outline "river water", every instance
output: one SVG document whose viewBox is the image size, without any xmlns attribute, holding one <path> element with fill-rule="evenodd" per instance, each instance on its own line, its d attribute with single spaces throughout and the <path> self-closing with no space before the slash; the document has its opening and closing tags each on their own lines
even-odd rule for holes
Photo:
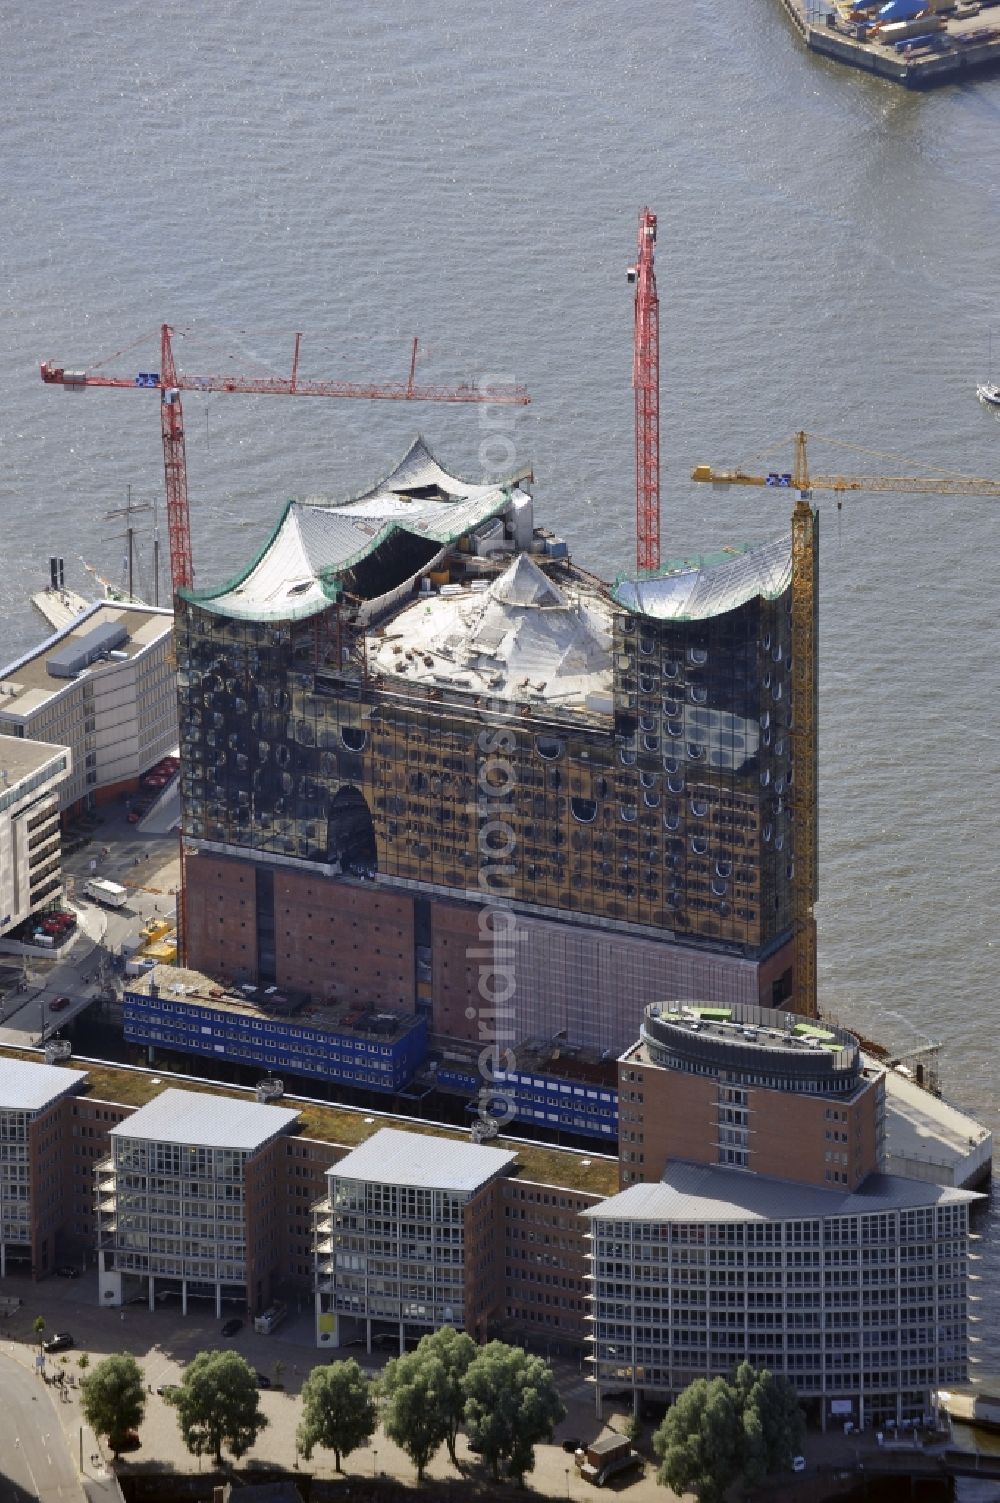
<svg viewBox="0 0 1000 1503">
<path fill-rule="evenodd" d="M 79 588 L 84 557 L 117 579 L 122 548 L 105 511 L 163 490 L 156 396 L 133 391 L 67 395 L 38 381 L 38 359 L 126 374 L 159 367 L 155 330 L 164 319 L 179 327 L 178 362 L 189 373 L 288 371 L 294 330 L 303 330 L 302 374 L 384 382 L 406 376 L 410 334 L 422 336 L 422 377 L 442 384 L 496 372 L 526 383 L 534 404 L 511 419 L 517 462 L 534 464 L 539 516 L 567 534 L 580 561 L 611 577 L 633 560 L 632 297 L 624 279 L 643 202 L 659 212 L 664 555 L 678 555 L 782 530 L 789 497 L 752 490 L 718 494 L 687 479 L 694 462 L 790 468 L 789 435 L 799 427 L 875 453 L 813 445 L 816 472 L 942 473 L 1000 474 L 1000 424 L 975 401 L 974 383 L 987 375 L 997 287 L 999 77 L 916 95 L 805 54 L 774 0 L 601 3 L 597 0 L 368 0 L 368 4 L 107 0 L 99 5 L 11 0 L 0 9 L 0 81 L 3 86 L 0 391 L 0 617 L 5 661 L 40 635 L 26 600 L 58 551 Z M 941 1038 L 944 1092 L 1000 1129 L 994 1024 L 1000 969 L 996 937 L 999 503 L 983 499 L 867 494 L 837 507 L 822 499 L 820 1004 L 887 1041 Z M 202 584 L 227 576 L 257 550 L 287 495 L 344 496 L 388 470 L 418 426 L 453 469 L 479 475 L 486 420 L 478 408 L 197 395 L 185 401 L 195 565 Z M 977 1357 L 1000 1367 L 1000 1226 L 983 1224 Z"/>
</svg>

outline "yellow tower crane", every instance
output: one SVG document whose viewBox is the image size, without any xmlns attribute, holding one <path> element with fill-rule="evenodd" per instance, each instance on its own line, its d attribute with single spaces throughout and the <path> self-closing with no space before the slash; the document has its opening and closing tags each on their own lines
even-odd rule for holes
<svg viewBox="0 0 1000 1503">
<path fill-rule="evenodd" d="M 932 495 L 989 496 L 1000 500 L 1000 482 L 959 474 L 931 476 L 809 475 L 806 432 L 799 431 L 794 438 L 792 471 L 760 474 L 697 465 L 691 479 L 716 485 L 757 486 L 798 491 L 798 499 L 792 514 L 792 715 L 791 736 L 793 771 L 791 793 L 794 872 L 792 883 L 793 937 L 793 1007 L 808 1018 L 818 1016 L 815 905 L 817 890 L 817 688 L 815 665 L 817 606 L 818 517 L 810 502 L 813 492 L 893 492 Z"/>
</svg>

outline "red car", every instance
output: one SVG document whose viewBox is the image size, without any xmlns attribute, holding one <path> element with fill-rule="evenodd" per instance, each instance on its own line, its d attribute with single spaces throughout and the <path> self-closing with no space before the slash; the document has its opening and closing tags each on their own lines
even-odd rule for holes
<svg viewBox="0 0 1000 1503">
<path fill-rule="evenodd" d="M 70 1005 L 71 1001 L 70 997 L 65 994 L 54 999 L 49 1005 L 49 1012 L 58 1012 L 63 1010 Z"/>
</svg>

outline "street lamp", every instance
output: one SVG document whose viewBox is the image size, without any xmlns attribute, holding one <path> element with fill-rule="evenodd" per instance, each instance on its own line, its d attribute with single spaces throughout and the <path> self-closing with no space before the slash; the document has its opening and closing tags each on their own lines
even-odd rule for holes
<svg viewBox="0 0 1000 1503">
<path fill-rule="evenodd" d="M 378 1456 L 377 1448 L 373 1447 L 372 1455 L 373 1457 L 373 1478 L 377 1477 L 377 1454 Z"/>
</svg>

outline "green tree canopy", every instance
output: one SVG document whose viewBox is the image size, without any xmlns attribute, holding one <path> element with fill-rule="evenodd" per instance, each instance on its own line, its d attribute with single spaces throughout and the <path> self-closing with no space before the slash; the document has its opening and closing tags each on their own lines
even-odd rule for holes
<svg viewBox="0 0 1000 1503">
<path fill-rule="evenodd" d="M 736 1369 L 732 1380 L 742 1415 L 747 1444 L 744 1473 L 750 1485 L 756 1485 L 769 1474 L 790 1466 L 793 1456 L 801 1450 L 805 1431 L 804 1419 L 794 1387 L 786 1378 L 767 1369 L 756 1369 L 747 1360 Z"/>
<path fill-rule="evenodd" d="M 336 1471 L 342 1471 L 341 1458 L 367 1443 L 375 1432 L 377 1420 L 373 1386 L 353 1358 L 312 1369 L 302 1389 L 303 1415 L 297 1430 L 297 1447 L 307 1461 L 317 1445 L 334 1452 Z"/>
<path fill-rule="evenodd" d="M 450 1458 L 457 1467 L 456 1438 L 464 1418 L 465 1400 L 464 1377 L 478 1350 L 476 1344 L 468 1334 L 446 1325 L 422 1338 L 416 1354 L 430 1354 L 440 1362 L 444 1376 L 441 1397 L 447 1426 L 445 1438 Z"/>
<path fill-rule="evenodd" d="M 739 1477 L 746 1485 L 759 1485 L 769 1473 L 789 1465 L 802 1443 L 805 1425 L 793 1386 L 785 1379 L 743 1361 L 730 1379 L 697 1380 L 681 1393 L 654 1436 L 654 1449 L 660 1460 L 659 1481 L 676 1493 L 693 1492 L 701 1503 L 719 1503 L 729 1485 Z"/>
<path fill-rule="evenodd" d="M 466 1372 L 463 1384 L 466 1396 L 465 1414 L 470 1440 L 477 1445 L 498 1480 L 502 1467 L 519 1486 L 534 1466 L 534 1444 L 551 1439 L 555 1428 L 565 1415 L 551 1370 L 542 1359 L 495 1340 L 479 1350 Z"/>
<path fill-rule="evenodd" d="M 106 1435 L 116 1461 L 129 1433 L 138 1429 L 144 1416 L 146 1399 L 143 1371 L 132 1354 L 117 1354 L 102 1360 L 80 1383 L 82 1411 L 87 1422 L 97 1435 Z"/>
<path fill-rule="evenodd" d="M 722 1377 L 713 1380 L 701 1379 L 689 1385 L 678 1397 L 653 1438 L 654 1450 L 660 1461 L 658 1480 L 679 1496 L 692 1491 L 701 1503 L 720 1503 L 727 1489 L 740 1473 L 743 1454 L 743 1437 L 740 1413 L 735 1392 Z"/>
<path fill-rule="evenodd" d="M 259 1393 L 255 1375 L 243 1358 L 234 1351 L 209 1350 L 200 1352 L 185 1368 L 179 1385 L 171 1401 L 177 1409 L 179 1427 L 187 1449 L 194 1455 L 211 1454 L 216 1465 L 221 1465 L 223 1443 L 238 1460 L 251 1448 L 268 1422 L 260 1407 Z"/>
<path fill-rule="evenodd" d="M 448 1380 L 445 1368 L 435 1354 L 417 1349 L 389 1362 L 382 1376 L 381 1391 L 386 1403 L 383 1415 L 383 1426 L 387 1435 L 404 1450 L 416 1467 L 418 1481 L 422 1481 L 427 1464 L 448 1436 L 450 1427 L 448 1407 Z"/>
</svg>

